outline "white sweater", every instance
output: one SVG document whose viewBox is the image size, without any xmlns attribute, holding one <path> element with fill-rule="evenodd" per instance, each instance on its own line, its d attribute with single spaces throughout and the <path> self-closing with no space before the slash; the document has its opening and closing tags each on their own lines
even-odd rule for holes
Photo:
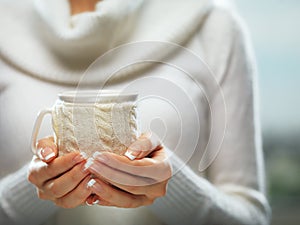
<svg viewBox="0 0 300 225">
<path fill-rule="evenodd" d="M 101 29 L 94 33 L 83 27 L 86 13 L 71 19 L 78 29 L 78 33 L 59 32 L 58 38 L 51 36 L 52 43 L 47 41 L 38 43 L 36 51 L 29 52 L 24 46 L 23 57 L 18 57 L 25 43 L 14 49 L 22 39 L 18 36 L 9 39 L 2 33 L 0 37 L 0 49 L 3 60 L 0 65 L 0 166 L 1 170 L 0 191 L 0 224 L 8 224 L 13 221 L 19 224 L 145 224 L 269 224 L 270 209 L 265 194 L 264 166 L 260 138 L 260 131 L 256 96 L 255 65 L 244 27 L 239 18 L 234 12 L 226 7 L 207 1 L 168 1 L 153 1 L 149 2 L 137 1 L 141 6 L 132 6 L 125 0 L 126 11 L 134 10 L 134 16 L 121 26 L 125 17 L 107 27 L 99 22 Z M 141 97 L 147 97 L 139 106 L 142 129 L 152 129 L 162 138 L 165 145 L 170 151 L 174 174 L 169 182 L 166 196 L 156 200 L 152 206 L 135 209 L 122 209 L 106 207 L 80 207 L 69 210 L 59 209 L 50 202 L 37 199 L 34 187 L 26 179 L 26 164 L 31 158 L 30 147 L 30 136 L 37 111 L 54 103 L 57 93 L 61 91 L 74 89 L 79 81 L 78 76 L 95 57 L 120 44 L 144 40 L 162 41 L 160 43 L 138 42 L 125 49 L 125 59 L 99 60 L 101 70 L 94 75 L 84 77 L 79 86 L 98 88 L 103 84 L 105 74 L 113 68 L 113 64 L 124 65 L 130 57 L 133 62 L 139 59 L 154 59 L 137 65 L 129 66 L 117 74 L 115 79 L 106 85 L 107 89 L 131 90 L 138 91 Z M 54 12 L 64 18 L 63 10 L 67 1 L 49 1 L 43 5 L 43 1 L 35 1 L 41 15 L 48 15 Z M 31 1 L 13 6 L 18 9 L 14 13 L 24 12 L 28 19 L 32 9 Z M 115 7 L 119 0 L 103 1 L 98 4 L 98 12 Z M 81 55 L 87 56 L 85 63 L 75 68 L 64 65 L 65 55 L 74 62 L 82 62 Z M 1 0 L 0 5 L 2 9 L 12 10 L 12 1 Z M 3 12 L 1 20 L 7 22 L 18 14 Z M 52 58 L 39 48 L 44 45 L 53 51 Z M 41 132 L 41 136 L 49 134 L 50 126 L 45 125 Z M 111 38 L 111 29 L 118 33 L 122 39 Z M 89 43 L 82 43 L 87 49 L 77 46 L 86 38 L 90 39 Z M 57 27 L 54 19 L 50 23 L 54 32 Z M 104 35 L 98 47 L 97 35 Z M 205 68 L 205 62 L 210 67 L 211 73 Z M 33 24 L 28 23 L 28 29 L 32 29 Z M 170 8 L 170 16 L 164 12 Z M 118 12 L 124 16 L 124 11 Z M 59 56 L 60 61 L 54 59 Z M 93 68 L 89 70 L 93 75 Z M 179 44 L 185 47 L 180 49 Z"/>
</svg>

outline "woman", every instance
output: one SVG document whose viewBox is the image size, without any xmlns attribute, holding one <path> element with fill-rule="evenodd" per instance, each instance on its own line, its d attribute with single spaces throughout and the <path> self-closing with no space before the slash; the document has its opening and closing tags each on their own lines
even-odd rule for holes
<svg viewBox="0 0 300 225">
<path fill-rule="evenodd" d="M 2 29 L 0 46 L 2 58 L 0 83 L 1 91 L 1 163 L 1 219 L 7 222 L 39 224 L 45 223 L 56 224 L 138 224 L 142 221 L 147 224 L 268 224 L 269 218 L 269 207 L 265 195 L 263 162 L 254 90 L 255 67 L 242 23 L 237 15 L 227 7 L 209 0 L 197 1 L 122 1 L 118 0 L 100 1 L 45 1 L 39 0 L 18 2 L 1 0 L 1 25 Z M 144 158 L 132 161 L 125 157 L 108 154 L 95 156 L 94 162 L 86 166 L 85 159 L 73 153 L 64 157 L 46 157 L 56 155 L 56 146 L 51 138 L 42 139 L 39 144 L 42 150 L 40 159 L 35 155 L 31 162 L 28 179 L 37 187 L 40 198 L 54 201 L 58 206 L 75 208 L 70 211 L 55 206 L 49 201 L 38 200 L 34 189 L 26 179 L 28 165 L 17 169 L 29 161 L 29 140 L 36 112 L 43 107 L 53 104 L 58 92 L 68 89 L 96 87 L 107 88 L 125 90 L 128 86 L 144 94 L 162 96 L 171 103 L 167 106 L 156 101 L 150 101 L 141 106 L 141 121 L 149 125 L 149 118 L 158 118 L 164 122 L 151 124 L 162 139 L 164 147 L 143 149 L 151 153 Z M 120 181 L 126 173 L 142 179 L 151 161 L 149 178 L 163 171 L 170 171 L 166 158 L 172 163 L 173 177 L 164 176 L 152 186 L 143 184 L 136 187 L 133 182 L 123 186 Z M 49 180 L 56 184 L 61 181 L 54 191 L 44 183 Z M 67 171 L 81 171 L 72 183 L 67 180 L 74 177 Z M 76 207 L 85 203 L 104 205 L 100 207 Z M 134 171 L 128 171 L 130 167 L 141 168 L 141 176 Z M 102 56 L 88 70 L 86 74 L 81 76 L 98 56 Z M 170 109 L 172 104 L 178 108 L 177 114 Z M 163 128 L 162 124 L 168 128 L 166 133 L 159 133 Z M 42 162 L 44 156 L 49 162 L 48 166 Z M 178 69 L 177 64 L 189 71 Z M 182 121 L 175 120 L 178 113 Z M 104 171 L 110 168 L 114 170 L 110 173 Z M 111 71 L 115 71 L 112 76 L 107 76 Z M 90 172 L 95 176 L 91 181 Z M 168 183 L 167 193 L 163 192 Z M 42 134 L 48 135 L 46 128 Z M 205 68 L 206 63 L 211 70 Z M 167 148 L 170 156 L 166 156 Z"/>
</svg>

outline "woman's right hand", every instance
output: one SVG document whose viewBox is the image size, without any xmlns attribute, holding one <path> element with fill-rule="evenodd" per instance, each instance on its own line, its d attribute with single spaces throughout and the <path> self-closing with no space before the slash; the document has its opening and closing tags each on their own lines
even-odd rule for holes
<svg viewBox="0 0 300 225">
<path fill-rule="evenodd" d="M 90 173 L 84 167 L 86 160 L 84 156 L 77 152 L 67 154 L 63 156 L 57 157 L 57 149 L 52 138 L 44 138 L 39 141 L 37 147 L 41 153 L 34 155 L 29 166 L 28 177 L 29 181 L 36 186 L 39 198 L 52 201 L 57 205 L 64 208 L 73 208 L 82 204 L 85 203 L 89 196 L 92 194 L 90 188 L 88 188 L 88 183 L 90 180 Z M 47 154 L 51 156 L 47 158 Z"/>
</svg>

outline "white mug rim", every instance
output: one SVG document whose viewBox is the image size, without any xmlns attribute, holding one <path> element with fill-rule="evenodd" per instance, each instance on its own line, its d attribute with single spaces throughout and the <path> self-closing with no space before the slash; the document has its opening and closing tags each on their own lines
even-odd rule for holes
<svg viewBox="0 0 300 225">
<path fill-rule="evenodd" d="M 74 91 L 65 91 L 58 93 L 58 97 L 61 101 L 73 103 L 99 103 L 114 102 L 118 103 L 125 102 L 129 102 L 136 101 L 137 99 L 138 94 L 133 92 L 131 93 L 127 93 L 114 90 L 78 90 Z"/>
</svg>

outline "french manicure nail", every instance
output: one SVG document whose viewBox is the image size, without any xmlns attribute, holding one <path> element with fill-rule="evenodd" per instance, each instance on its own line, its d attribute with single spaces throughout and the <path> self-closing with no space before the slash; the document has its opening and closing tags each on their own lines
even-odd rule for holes
<svg viewBox="0 0 300 225">
<path fill-rule="evenodd" d="M 77 163 L 78 163 L 86 159 L 87 159 L 87 155 L 83 152 L 79 153 L 81 154 L 75 156 L 73 159 L 74 162 Z"/>
<path fill-rule="evenodd" d="M 95 205 L 99 203 L 100 202 L 99 199 L 97 199 L 91 203 L 93 204 L 91 205 Z"/>
<path fill-rule="evenodd" d="M 89 158 L 86 163 L 85 162 L 84 169 L 82 170 L 86 171 L 94 162 L 94 159 L 93 158 Z"/>
<path fill-rule="evenodd" d="M 133 155 L 131 151 L 126 151 L 124 155 L 131 160 L 133 160 L 137 157 L 134 155 Z"/>
<path fill-rule="evenodd" d="M 87 206 L 93 206 L 93 203 L 91 204 L 87 201 L 85 202 Z"/>
<path fill-rule="evenodd" d="M 98 156 L 100 156 L 102 153 L 98 151 L 97 151 L 93 153 L 92 157 L 95 158 Z"/>
<path fill-rule="evenodd" d="M 96 182 L 95 179 L 91 179 L 87 184 L 87 188 L 91 188 Z"/>
<path fill-rule="evenodd" d="M 49 147 L 48 147 L 41 149 L 40 153 L 41 153 L 42 158 L 47 161 L 53 157 L 55 156 L 55 152 Z"/>
<path fill-rule="evenodd" d="M 81 152 L 80 155 L 83 157 L 81 158 L 88 159 L 88 157 L 86 153 L 85 152 Z"/>
</svg>

